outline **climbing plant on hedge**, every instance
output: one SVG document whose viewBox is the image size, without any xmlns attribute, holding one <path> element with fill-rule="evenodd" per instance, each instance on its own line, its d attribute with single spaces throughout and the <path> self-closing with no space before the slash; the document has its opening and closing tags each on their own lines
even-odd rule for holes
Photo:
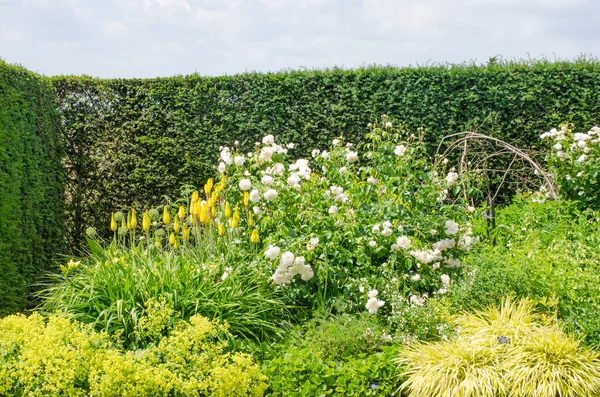
<svg viewBox="0 0 600 397">
<path fill-rule="evenodd" d="M 60 119 L 56 109 L 52 90 L 43 78 L 20 67 L 7 64 L 0 59 L 0 297 L 0 316 L 25 308 L 28 304 L 28 294 L 32 289 L 32 281 L 42 272 L 51 268 L 53 255 L 63 252 L 63 210 L 64 178 L 62 164 L 62 151 Z"/>
<path fill-rule="evenodd" d="M 85 77 L 57 77 L 52 79 L 67 133 L 70 174 L 68 211 L 69 229 L 73 244 L 82 241 L 84 225 L 107 226 L 103 214 L 134 204 L 144 207 L 157 202 L 163 195 L 176 196 L 182 184 L 200 185 L 212 174 L 215 160 L 211 155 L 222 145 L 231 145 L 237 140 L 242 150 L 250 150 L 263 135 L 274 134 L 281 142 L 296 142 L 295 156 L 307 156 L 312 148 L 324 147 L 334 138 L 341 135 L 360 144 L 365 125 L 386 113 L 395 124 L 403 123 L 409 131 L 423 126 L 432 154 L 441 137 L 452 133 L 480 127 L 480 131 L 530 149 L 540 149 L 538 137 L 549 126 L 569 121 L 577 129 L 589 129 L 600 116 L 600 62 L 582 59 L 572 62 L 515 62 L 482 66 L 467 65 L 412 68 L 373 67 L 352 70 L 299 71 L 261 74 L 256 73 L 206 78 L 197 75 L 150 79 L 120 79 L 102 80 Z"/>
</svg>

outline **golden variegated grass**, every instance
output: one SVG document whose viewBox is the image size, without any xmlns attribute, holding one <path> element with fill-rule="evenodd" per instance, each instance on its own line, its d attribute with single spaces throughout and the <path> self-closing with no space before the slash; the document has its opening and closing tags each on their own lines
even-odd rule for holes
<svg viewBox="0 0 600 397">
<path fill-rule="evenodd" d="M 553 319 L 535 311 L 535 302 L 528 299 L 523 299 L 516 301 L 510 298 L 505 298 L 500 307 L 490 307 L 470 313 L 464 313 L 455 317 L 453 322 L 459 334 L 462 339 L 468 339 L 476 343 L 497 344 L 499 336 L 506 338 L 508 343 L 513 343 L 524 337 L 538 332 L 541 328 L 549 326 Z"/>
<path fill-rule="evenodd" d="M 402 357 L 398 362 L 404 369 L 402 376 L 408 378 L 401 387 L 401 391 L 409 391 L 409 397 L 496 397 L 504 394 L 506 389 L 504 378 L 498 371 L 500 364 L 499 358 L 503 346 L 485 346 L 473 345 L 470 341 L 457 339 L 455 340 L 437 343 L 411 345 L 402 351 Z"/>
<path fill-rule="evenodd" d="M 563 333 L 557 327 L 543 329 L 526 338 L 519 344 L 513 347 L 504 359 L 503 365 L 509 386 L 509 395 L 515 397 L 535 396 L 540 397 L 583 397 L 600 395 L 600 364 L 598 353 L 588 348 L 582 347 L 579 341 Z"/>
<path fill-rule="evenodd" d="M 397 362 L 403 369 L 402 377 L 406 379 L 399 390 L 411 397 L 494 397 L 506 396 L 517 397 L 587 397 L 600 395 L 600 360 L 597 352 L 581 346 L 579 341 L 561 332 L 553 318 L 536 312 L 534 302 L 526 299 L 516 301 L 506 298 L 499 308 L 493 307 L 457 316 L 453 321 L 459 331 L 456 339 L 433 343 L 420 343 L 409 346 L 402 350 Z"/>
</svg>

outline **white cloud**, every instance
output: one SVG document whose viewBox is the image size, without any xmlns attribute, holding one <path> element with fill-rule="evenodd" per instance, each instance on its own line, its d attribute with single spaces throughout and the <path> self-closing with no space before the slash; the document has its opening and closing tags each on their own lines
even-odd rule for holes
<svg viewBox="0 0 600 397">
<path fill-rule="evenodd" d="M 0 0 L 0 53 L 7 61 L 19 63 L 45 74 L 88 74 L 106 77 L 152 77 L 197 72 L 210 75 L 229 74 L 250 70 L 267 71 L 295 68 L 354 67 L 371 64 L 390 64 L 403 65 L 476 60 L 484 62 L 491 56 L 500 55 L 508 59 L 545 55 L 551 57 L 574 58 L 582 51 L 592 55 L 600 55 L 600 32 L 592 22 L 600 18 L 600 12 L 593 7 L 597 0 L 101 0 L 14 0 L 15 4 L 7 6 Z"/>
<path fill-rule="evenodd" d="M 104 24 L 104 33 L 109 36 L 120 36 L 120 37 L 124 36 L 127 32 L 127 26 L 121 21 L 115 20 L 111 20 Z"/>
<path fill-rule="evenodd" d="M 22 31 L 16 30 L 7 30 L 1 29 L 0 32 L 0 42 L 6 42 L 17 43 L 24 42 L 25 40 L 25 36 Z"/>
</svg>

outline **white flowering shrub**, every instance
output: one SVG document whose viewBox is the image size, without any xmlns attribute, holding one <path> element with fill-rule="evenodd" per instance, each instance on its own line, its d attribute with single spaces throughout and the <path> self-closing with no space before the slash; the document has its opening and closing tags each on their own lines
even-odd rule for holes
<svg viewBox="0 0 600 397">
<path fill-rule="evenodd" d="M 444 294 L 449 290 L 450 280 L 462 268 L 461 258 L 474 241 L 468 222 L 467 202 L 462 200 L 462 176 L 452 170 L 435 170 L 425 151 L 422 130 L 415 134 L 408 134 L 394 127 L 385 117 L 381 125 L 371 125 L 367 136 L 369 143 L 362 147 L 356 147 L 340 138 L 334 140 L 331 147 L 313 150 L 311 158 L 295 159 L 292 155 L 294 144 L 281 145 L 269 134 L 252 152 L 244 154 L 229 148 L 222 148 L 219 171 L 227 180 L 224 195 L 228 207 L 236 207 L 239 214 L 235 227 L 260 235 L 259 255 L 253 259 L 253 265 L 258 266 L 295 302 L 314 305 L 331 304 L 342 311 L 359 309 L 373 313 L 386 309 L 385 301 L 395 294 L 414 304 L 420 304 L 435 294 Z"/>
<path fill-rule="evenodd" d="M 561 195 L 566 199 L 579 201 L 586 207 L 600 207 L 600 184 L 600 128 L 596 126 L 590 129 L 587 133 L 573 132 L 572 126 L 565 124 L 558 129 L 554 128 L 542 134 L 541 139 L 551 146 L 548 161 L 549 168 L 553 174 Z"/>
</svg>

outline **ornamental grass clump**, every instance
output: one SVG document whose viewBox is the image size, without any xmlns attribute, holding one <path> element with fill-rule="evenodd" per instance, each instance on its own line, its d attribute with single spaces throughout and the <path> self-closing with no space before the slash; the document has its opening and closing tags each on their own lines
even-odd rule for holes
<svg viewBox="0 0 600 397">
<path fill-rule="evenodd" d="M 534 335 L 529 335 L 506 356 L 503 365 L 510 396 L 519 397 L 533 396 L 550 397 L 558 396 L 571 397 L 596 396 L 600 394 L 600 362 L 598 353 L 589 348 L 581 346 L 580 342 L 572 337 L 563 333 L 556 327 L 543 329 Z"/>
<path fill-rule="evenodd" d="M 433 343 L 418 343 L 410 345 L 403 349 L 397 362 L 403 367 L 402 377 L 406 379 L 400 388 L 411 397 L 443 397 L 447 396 L 468 397 L 525 396 L 554 397 L 558 396 L 583 397 L 597 395 L 600 391 L 600 362 L 598 353 L 582 346 L 580 342 L 562 332 L 550 317 L 536 313 L 534 303 L 525 299 L 517 303 L 507 298 L 499 308 L 489 308 L 475 313 L 459 315 L 454 322 L 457 327 L 457 336 L 452 340 Z"/>
<path fill-rule="evenodd" d="M 464 397 L 496 397 L 504 394 L 507 388 L 506 382 L 499 371 L 500 365 L 500 346 L 488 346 L 474 345 L 468 340 L 459 339 L 440 343 L 418 344 L 410 345 L 401 351 L 402 359 L 398 362 L 403 366 L 402 377 L 407 377 L 401 388 L 408 391 L 408 395 L 412 397 L 445 397 L 449 396 Z"/>
</svg>

